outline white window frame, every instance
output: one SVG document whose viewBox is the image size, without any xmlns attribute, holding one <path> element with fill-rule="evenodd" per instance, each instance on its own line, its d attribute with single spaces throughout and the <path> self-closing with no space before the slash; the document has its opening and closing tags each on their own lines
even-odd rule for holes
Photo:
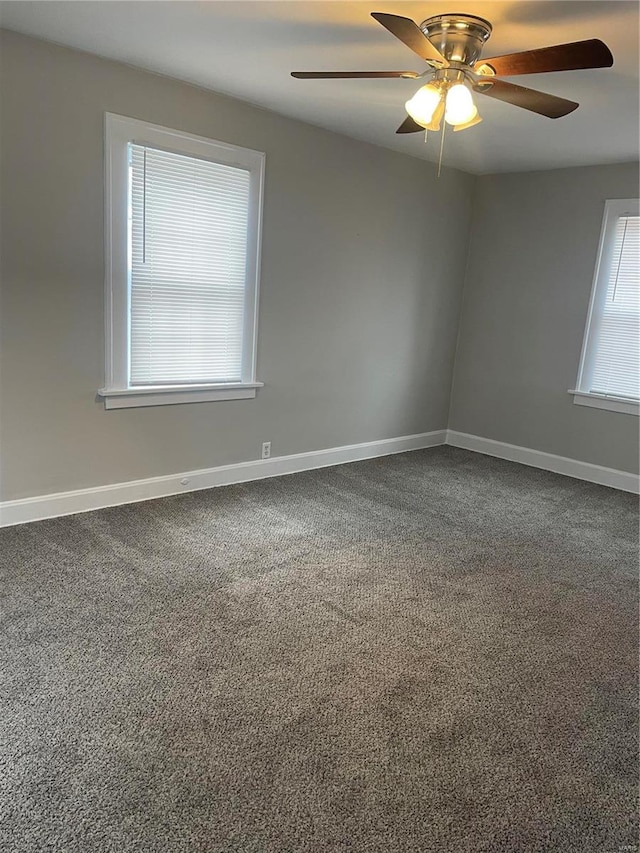
<svg viewBox="0 0 640 853">
<path fill-rule="evenodd" d="M 98 391 L 107 409 L 182 403 L 254 398 L 263 383 L 256 381 L 257 337 L 262 214 L 265 157 L 264 153 L 147 123 L 143 121 L 105 112 L 105 348 L 106 352 L 105 385 Z M 245 298 L 245 317 L 241 381 L 231 383 L 137 386 L 129 385 L 129 306 L 127 205 L 128 199 L 128 143 L 146 145 L 247 170 L 250 176 L 250 191 Z"/>
<path fill-rule="evenodd" d="M 576 387 L 569 390 L 575 404 L 629 414 L 640 415 L 640 403 L 636 400 L 614 395 L 597 394 L 589 390 L 595 357 L 598 337 L 598 324 L 607 292 L 608 278 L 617 222 L 620 216 L 626 215 L 639 216 L 640 205 L 638 199 L 614 199 L 606 201 L 604 212 L 597 258 L 583 343 Z"/>
</svg>

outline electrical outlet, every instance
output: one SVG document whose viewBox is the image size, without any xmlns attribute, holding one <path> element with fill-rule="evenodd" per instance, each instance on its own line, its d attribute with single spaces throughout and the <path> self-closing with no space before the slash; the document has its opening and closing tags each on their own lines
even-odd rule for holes
<svg viewBox="0 0 640 853">
<path fill-rule="evenodd" d="M 271 441 L 267 441 L 262 443 L 262 459 L 266 459 L 270 458 L 271 454 Z"/>
</svg>

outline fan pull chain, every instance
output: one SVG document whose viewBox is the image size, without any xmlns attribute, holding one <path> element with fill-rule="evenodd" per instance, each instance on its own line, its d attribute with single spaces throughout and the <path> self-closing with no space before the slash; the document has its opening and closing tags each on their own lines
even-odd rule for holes
<svg viewBox="0 0 640 853">
<path fill-rule="evenodd" d="M 439 157 L 437 177 L 439 178 L 441 174 L 441 168 L 443 156 L 444 143 L 445 135 L 446 123 L 444 120 L 442 123 L 441 141 Z"/>
</svg>

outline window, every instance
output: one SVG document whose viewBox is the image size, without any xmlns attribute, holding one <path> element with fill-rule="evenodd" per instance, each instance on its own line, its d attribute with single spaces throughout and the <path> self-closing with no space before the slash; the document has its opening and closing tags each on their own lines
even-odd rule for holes
<svg viewBox="0 0 640 853">
<path fill-rule="evenodd" d="M 106 384 L 99 392 L 108 408 L 114 408 L 255 397 L 260 384 L 255 377 L 259 258 L 264 154 L 107 113 L 106 120 Z"/>
<path fill-rule="evenodd" d="M 638 415 L 640 391 L 640 215 L 638 199 L 630 200 L 611 200 L 606 202 L 600 244 L 577 385 L 576 389 L 571 391 L 575 403 Z"/>
</svg>

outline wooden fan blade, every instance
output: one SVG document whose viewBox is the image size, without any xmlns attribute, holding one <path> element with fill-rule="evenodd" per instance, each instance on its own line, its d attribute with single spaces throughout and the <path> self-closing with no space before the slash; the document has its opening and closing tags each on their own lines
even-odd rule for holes
<svg viewBox="0 0 640 853">
<path fill-rule="evenodd" d="M 493 78 L 476 79 L 473 87 L 475 91 L 488 96 L 554 119 L 566 115 L 576 109 L 580 104 L 569 100 Z"/>
<path fill-rule="evenodd" d="M 396 134 L 401 134 L 412 133 L 426 130 L 425 128 L 418 124 L 409 116 L 407 116 L 404 121 L 399 127 L 396 131 Z"/>
<path fill-rule="evenodd" d="M 305 72 L 298 71 L 291 72 L 291 76 L 298 79 L 332 79 L 355 78 L 401 78 L 414 79 L 420 76 L 417 72 L 411 71 L 357 71 L 313 72 Z"/>
<path fill-rule="evenodd" d="M 613 66 L 613 57 L 608 47 L 599 39 L 592 39 L 526 51 L 481 60 L 478 65 L 488 65 L 496 75 L 504 76 L 606 67 Z"/>
<path fill-rule="evenodd" d="M 372 12 L 371 16 L 424 60 L 439 67 L 448 67 L 449 63 L 445 58 L 431 43 L 413 20 L 400 16 L 384 13 Z"/>
</svg>

